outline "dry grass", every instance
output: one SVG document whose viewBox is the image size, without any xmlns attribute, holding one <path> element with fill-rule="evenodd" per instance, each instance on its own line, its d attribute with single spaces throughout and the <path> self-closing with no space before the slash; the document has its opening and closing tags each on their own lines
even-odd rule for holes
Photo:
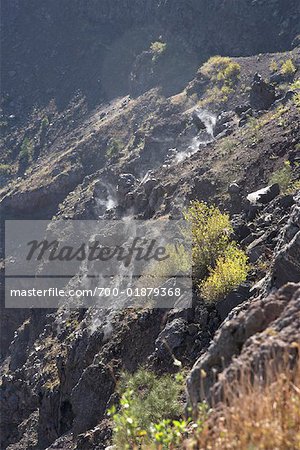
<svg viewBox="0 0 300 450">
<path fill-rule="evenodd" d="M 267 369 L 267 384 L 257 377 L 251 382 L 249 378 L 244 377 L 239 382 L 227 387 L 225 395 L 227 402 L 212 414 L 202 433 L 198 436 L 197 441 L 189 442 L 185 448 L 192 450 L 300 450 L 300 365 L 299 361 L 293 369 L 287 369 L 289 362 L 285 362 L 280 369 L 274 370 L 271 364 Z"/>
</svg>

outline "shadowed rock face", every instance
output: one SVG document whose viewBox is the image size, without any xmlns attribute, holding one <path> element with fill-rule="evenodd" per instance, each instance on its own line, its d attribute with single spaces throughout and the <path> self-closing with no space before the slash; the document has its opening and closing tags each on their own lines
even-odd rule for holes
<svg viewBox="0 0 300 450">
<path fill-rule="evenodd" d="M 296 204 L 291 208 L 289 219 L 282 230 L 278 229 L 278 242 L 274 250 L 274 258 L 271 272 L 265 279 L 262 285 L 265 291 L 274 290 L 270 295 L 262 294 L 247 301 L 232 311 L 219 329 L 214 340 L 207 351 L 195 364 L 188 378 L 187 384 L 190 404 L 195 408 L 198 402 L 205 399 L 217 401 L 222 399 L 222 390 L 225 384 L 233 380 L 239 369 L 247 370 L 251 368 L 257 372 L 264 359 L 276 357 L 276 352 L 283 352 L 293 341 L 298 342 L 300 337 L 299 327 L 300 323 L 300 270 L 299 259 L 300 215 L 299 207 L 300 195 L 295 197 Z M 268 237 L 266 233 L 260 244 L 266 245 Z M 208 375 L 204 378 L 200 378 L 203 371 Z M 277 293 L 274 288 L 280 288 Z M 291 281 L 299 284 L 289 283 Z M 219 378 L 217 374 L 222 374 Z"/>
<path fill-rule="evenodd" d="M 268 109 L 274 102 L 276 98 L 275 91 L 275 87 L 272 85 L 265 82 L 260 75 L 256 73 L 253 82 L 251 86 L 250 97 L 250 104 L 252 108 L 259 110 L 264 110 Z"/>
<path fill-rule="evenodd" d="M 209 56 L 216 54 L 251 55 L 261 52 L 289 49 L 292 41 L 299 32 L 299 2 L 295 0 L 260 1 L 246 0 L 237 1 L 205 0 L 140 0 L 125 1 L 95 0 L 87 2 L 83 0 L 49 1 L 30 0 L 25 2 L 21 0 L 2 0 L 2 39 L 2 93 L 9 96 L 4 106 L 20 115 L 34 104 L 46 105 L 53 97 L 62 109 L 79 89 L 93 106 L 100 100 L 128 94 L 132 69 L 142 74 L 147 64 L 138 64 L 143 52 L 149 50 L 150 44 L 161 36 L 175 54 L 176 48 L 179 54 L 157 70 L 150 54 L 147 60 L 148 74 L 138 89 L 138 94 L 156 85 L 163 86 L 170 93 L 179 92 L 192 77 L 196 67 Z"/>
<path fill-rule="evenodd" d="M 188 398 L 189 403 L 195 410 L 198 402 L 205 399 L 216 402 L 222 400 L 222 393 L 225 385 L 238 378 L 238 374 L 251 369 L 258 373 L 263 370 L 263 364 L 269 359 L 279 359 L 292 343 L 299 341 L 300 312 L 300 283 L 296 284 L 287 284 L 275 294 L 271 294 L 265 298 L 257 298 L 245 303 L 242 307 L 236 309 L 224 323 L 218 331 L 214 340 L 207 351 L 195 364 L 187 380 Z"/>
</svg>

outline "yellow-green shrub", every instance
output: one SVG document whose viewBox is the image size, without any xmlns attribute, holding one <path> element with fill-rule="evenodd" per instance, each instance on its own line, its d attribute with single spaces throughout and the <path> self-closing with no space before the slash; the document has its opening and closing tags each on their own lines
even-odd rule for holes
<svg viewBox="0 0 300 450">
<path fill-rule="evenodd" d="M 194 269 L 196 278 L 202 278 L 208 274 L 208 268 L 214 266 L 215 263 L 219 256 L 223 255 L 227 248 L 230 241 L 230 235 L 233 231 L 229 216 L 220 212 L 220 210 L 215 206 L 209 206 L 205 203 L 197 201 L 193 201 L 184 215 L 185 219 L 191 224 L 192 237 L 193 241 L 193 248 L 192 252 Z"/>
<path fill-rule="evenodd" d="M 199 70 L 199 72 L 210 80 L 213 84 L 213 86 L 209 87 L 204 98 L 200 101 L 200 105 L 203 107 L 211 103 L 218 104 L 225 103 L 229 100 L 229 95 L 234 92 L 233 86 L 237 82 L 240 72 L 240 65 L 229 57 L 215 56 L 210 58 L 207 62 L 203 64 Z"/>
<path fill-rule="evenodd" d="M 229 216 L 223 213 L 215 206 L 208 206 L 205 202 L 193 201 L 184 215 L 186 220 L 190 223 L 193 243 L 192 253 L 193 259 L 194 276 L 197 280 L 197 284 L 204 299 L 208 301 L 216 301 L 225 296 L 242 282 L 246 280 L 249 269 L 247 256 L 230 237 L 233 231 Z"/>
<path fill-rule="evenodd" d="M 3 175 L 9 175 L 11 172 L 11 166 L 8 164 L 0 164 L 0 176 Z"/>
<path fill-rule="evenodd" d="M 300 78 L 296 79 L 293 81 L 294 82 L 290 84 L 290 89 L 292 90 L 299 91 L 300 89 Z"/>
<path fill-rule="evenodd" d="M 273 59 L 271 62 L 269 67 L 270 71 L 274 73 L 275 72 L 278 70 L 278 66 L 277 62 Z"/>
<path fill-rule="evenodd" d="M 293 75 L 296 71 L 297 70 L 292 60 L 293 59 L 288 59 L 282 63 L 281 69 L 281 73 L 284 75 Z"/>
<path fill-rule="evenodd" d="M 295 105 L 299 110 L 300 108 L 300 92 L 299 92 L 295 94 L 293 98 L 293 101 Z"/>
<path fill-rule="evenodd" d="M 248 263 L 248 259 L 244 251 L 238 248 L 234 242 L 231 242 L 228 246 L 224 254 L 217 259 L 215 267 L 210 269 L 209 276 L 202 282 L 199 285 L 200 290 L 203 297 L 206 301 L 217 301 L 224 297 L 246 280 L 249 268 Z"/>
<path fill-rule="evenodd" d="M 163 42 L 159 41 L 152 42 L 150 48 L 153 54 L 152 60 L 155 62 L 166 50 L 167 48 L 167 44 Z"/>
<path fill-rule="evenodd" d="M 240 73 L 240 65 L 229 57 L 215 56 L 209 59 L 200 69 L 201 73 L 213 81 L 224 81 L 228 83 L 232 83 L 236 79 Z"/>
</svg>

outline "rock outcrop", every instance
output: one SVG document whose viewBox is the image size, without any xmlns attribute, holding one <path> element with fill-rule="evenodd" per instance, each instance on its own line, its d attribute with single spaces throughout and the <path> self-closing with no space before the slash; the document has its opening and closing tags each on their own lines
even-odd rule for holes
<svg viewBox="0 0 300 450">
<path fill-rule="evenodd" d="M 253 82 L 251 86 L 250 97 L 250 104 L 253 109 L 260 110 L 265 110 L 269 109 L 276 99 L 275 90 L 274 86 L 265 82 L 262 78 L 260 74 L 256 73 L 254 77 Z"/>
<path fill-rule="evenodd" d="M 233 311 L 217 333 L 213 342 L 205 354 L 195 364 L 188 378 L 187 383 L 189 403 L 196 412 L 198 401 L 205 400 L 216 402 L 222 400 L 222 391 L 231 380 L 236 380 L 239 373 L 243 370 L 245 373 L 251 369 L 257 373 L 261 371 L 263 376 L 263 367 L 267 360 L 276 357 L 280 359 L 285 351 L 289 350 L 290 344 L 299 342 L 300 308 L 300 284 L 287 284 L 276 293 L 263 298 L 259 297 L 247 302 L 241 307 Z"/>
<path fill-rule="evenodd" d="M 215 402 L 222 399 L 222 389 L 242 370 L 246 371 L 251 369 L 256 372 L 263 369 L 263 364 L 266 360 L 275 357 L 279 359 L 281 354 L 289 350 L 289 346 L 294 342 L 299 342 L 300 306 L 300 276 L 299 253 L 300 223 L 300 214 L 299 207 L 300 197 L 298 194 L 295 198 L 295 204 L 291 207 L 289 217 L 284 227 L 277 227 L 277 233 L 273 233 L 273 259 L 270 272 L 258 283 L 256 295 L 235 308 L 228 316 L 221 326 L 209 348 L 199 359 L 195 364 L 188 378 L 187 383 L 189 402 L 195 411 L 199 401 L 206 399 Z M 260 244 L 260 258 L 268 249 L 268 233 L 264 232 L 257 247 Z M 268 224 L 269 228 L 272 229 L 272 224 Z M 276 210 L 275 203 L 272 210 Z"/>
</svg>

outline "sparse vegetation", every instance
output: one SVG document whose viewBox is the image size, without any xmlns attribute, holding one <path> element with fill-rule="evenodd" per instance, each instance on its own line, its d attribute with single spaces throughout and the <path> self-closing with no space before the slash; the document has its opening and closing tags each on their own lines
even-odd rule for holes
<svg viewBox="0 0 300 450">
<path fill-rule="evenodd" d="M 107 159 L 109 159 L 118 154 L 123 149 L 123 145 L 121 141 L 113 138 L 112 139 L 111 138 L 107 147 L 105 155 Z"/>
<path fill-rule="evenodd" d="M 296 174 L 289 160 L 284 162 L 283 167 L 274 172 L 270 178 L 269 183 L 273 184 L 278 183 L 280 187 L 282 192 L 286 194 L 295 192 L 296 190 L 300 188 L 300 180 L 296 180 Z"/>
<path fill-rule="evenodd" d="M 300 92 L 299 92 L 295 94 L 293 98 L 293 101 L 295 105 L 299 110 L 300 108 Z"/>
<path fill-rule="evenodd" d="M 41 123 L 42 129 L 43 129 L 47 128 L 49 124 L 49 120 L 47 116 L 46 116 L 42 119 Z"/>
<path fill-rule="evenodd" d="M 19 159 L 19 164 L 22 168 L 26 168 L 28 165 L 32 157 L 34 147 L 32 142 L 29 138 L 25 138 L 22 143 L 18 159 Z"/>
<path fill-rule="evenodd" d="M 11 174 L 11 166 L 8 164 L 0 164 L 0 176 L 6 176 Z"/>
<path fill-rule="evenodd" d="M 239 78 L 240 70 L 240 65 L 229 57 L 215 56 L 207 61 L 199 70 L 199 72 L 210 80 L 215 85 L 207 90 L 205 98 L 201 101 L 201 105 L 204 106 L 211 103 L 225 103 L 228 101 L 229 97 L 234 91 L 233 87 Z"/>
<path fill-rule="evenodd" d="M 226 103 L 229 99 L 229 95 L 233 93 L 234 91 L 231 87 L 226 87 L 225 89 L 215 86 L 212 88 L 210 88 L 206 91 L 205 98 L 201 99 L 197 104 L 201 107 L 206 107 L 211 105 L 215 105 L 218 106 L 218 105 Z"/>
<path fill-rule="evenodd" d="M 282 63 L 280 72 L 284 75 L 288 76 L 292 76 L 296 72 L 297 68 L 296 68 L 292 59 L 288 59 Z"/>
<path fill-rule="evenodd" d="M 247 126 L 245 129 L 246 134 L 245 135 L 246 138 L 248 138 L 249 142 L 258 144 L 257 143 L 262 139 L 262 133 L 261 131 L 263 127 L 269 120 L 265 117 L 263 121 L 262 118 L 258 119 L 254 117 L 249 117 L 248 119 Z"/>
<path fill-rule="evenodd" d="M 180 417 L 183 412 L 183 407 L 180 400 L 183 390 L 183 376 L 178 376 L 166 375 L 159 377 L 153 373 L 144 369 L 141 369 L 133 375 L 123 375 L 119 384 L 120 404 L 120 409 L 117 411 L 116 407 L 112 407 L 109 412 L 114 421 L 114 428 L 113 441 L 117 449 L 131 449 L 140 448 L 140 444 L 153 443 L 152 437 L 163 438 L 163 429 L 170 425 L 171 421 Z"/>
<path fill-rule="evenodd" d="M 270 64 L 269 68 L 272 73 L 274 73 L 278 71 L 278 66 L 277 62 L 273 59 Z"/>
<path fill-rule="evenodd" d="M 204 427 L 203 431 L 199 433 L 197 439 L 192 438 L 186 444 L 185 449 L 190 450 L 194 449 L 209 450 L 230 450 L 268 450 L 273 449 L 300 450 L 300 365 L 299 360 L 293 370 L 288 367 L 290 362 L 286 361 L 283 367 L 274 371 L 274 361 L 270 361 L 267 365 L 265 378 L 268 384 L 263 384 L 260 376 L 254 376 L 254 382 L 249 374 L 245 374 L 225 386 L 226 401 L 219 408 L 218 413 L 210 416 L 210 427 Z M 299 347 L 298 343 L 293 343 L 292 346 Z"/>
<path fill-rule="evenodd" d="M 299 78 L 297 79 L 292 83 L 290 85 L 290 89 L 295 90 L 295 91 L 300 90 L 300 80 Z"/>
<path fill-rule="evenodd" d="M 247 124 L 243 131 L 243 136 L 249 146 L 252 142 L 256 144 L 263 140 L 264 136 L 263 129 L 266 125 L 273 121 L 273 122 L 277 121 L 278 126 L 284 127 L 287 125 L 288 121 L 286 114 L 289 110 L 287 106 L 283 105 L 279 105 L 273 110 L 267 112 L 260 117 L 249 117 Z"/>
<path fill-rule="evenodd" d="M 237 140 L 229 136 L 227 137 L 225 137 L 218 142 L 218 149 L 220 150 L 221 156 L 225 157 L 229 155 L 237 148 L 238 144 Z"/>
<path fill-rule="evenodd" d="M 8 124 L 7 120 L 3 119 L 0 119 L 0 127 L 1 129 L 5 129 L 8 125 Z"/>
<path fill-rule="evenodd" d="M 167 44 L 163 42 L 159 41 L 154 41 L 156 42 L 151 43 L 150 48 L 153 54 L 153 61 L 155 61 L 165 52 L 167 48 Z"/>
</svg>

